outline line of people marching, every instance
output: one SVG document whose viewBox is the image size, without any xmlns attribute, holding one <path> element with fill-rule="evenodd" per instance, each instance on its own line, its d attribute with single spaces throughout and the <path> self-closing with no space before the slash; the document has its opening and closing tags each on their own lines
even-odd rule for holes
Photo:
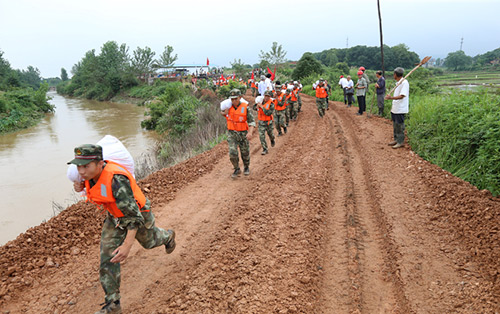
<svg viewBox="0 0 500 314">
<path fill-rule="evenodd" d="M 266 134 L 268 135 L 271 147 L 275 146 L 276 139 L 274 133 L 275 128 L 279 137 L 287 133 L 291 121 L 296 121 L 302 105 L 302 100 L 300 96 L 302 85 L 299 81 L 292 81 L 282 84 L 278 81 L 273 84 L 269 77 L 261 76 L 261 81 L 257 84 L 251 80 L 247 81 L 252 91 L 252 96 L 256 95 L 258 89 L 260 96 L 256 96 L 255 103 L 252 108 L 257 111 L 258 128 L 259 136 L 262 147 L 262 155 L 268 154 L 269 149 L 266 139 Z M 238 148 L 239 148 L 244 168 L 244 175 L 250 175 L 250 154 L 249 141 L 252 137 L 253 131 L 256 125 L 254 117 L 247 101 L 242 98 L 239 88 L 231 90 L 229 99 L 221 102 L 221 114 L 227 119 L 229 152 L 230 160 L 234 168 L 232 176 L 234 179 L 242 173 L 239 164 Z"/>
<path fill-rule="evenodd" d="M 262 155 L 268 154 L 268 147 L 266 139 L 266 133 L 270 140 L 271 147 L 275 146 L 274 127 L 278 133 L 278 137 L 286 134 L 291 121 L 296 121 L 302 105 L 301 94 L 303 85 L 298 81 L 290 81 L 282 84 L 278 81 L 273 85 L 269 74 L 261 77 L 260 83 L 256 84 L 253 79 L 247 81 L 254 97 L 258 92 L 260 96 L 256 97 L 253 109 L 257 111 L 259 137 L 262 147 Z M 250 152 L 249 143 L 256 125 L 254 117 L 247 101 L 242 99 L 240 90 L 234 89 L 230 91 L 230 98 L 221 103 L 221 113 L 227 120 L 228 133 L 229 155 L 234 168 L 233 179 L 241 174 L 239 163 L 238 149 L 239 147 L 244 168 L 244 175 L 250 175 Z M 388 144 L 394 148 L 404 147 L 404 116 L 408 111 L 408 104 L 409 84 L 403 77 L 404 69 L 397 67 L 394 71 L 394 78 L 397 83 L 397 87 L 393 96 L 389 95 L 385 96 L 385 79 L 379 70 L 376 74 L 378 80 L 375 85 L 379 110 L 379 115 L 383 115 L 384 105 L 384 100 L 393 100 L 393 106 L 391 112 L 391 116 L 394 126 L 394 140 Z M 355 85 L 350 77 L 340 79 L 339 84 L 344 93 L 344 102 L 349 108 L 352 104 L 355 89 L 359 108 L 357 115 L 362 115 L 366 109 L 366 94 L 368 90 L 369 79 L 362 66 L 357 73 L 359 80 Z M 328 99 L 331 87 L 326 80 L 320 79 L 312 85 L 316 95 L 316 103 L 319 116 L 323 118 L 328 107 Z"/>
</svg>

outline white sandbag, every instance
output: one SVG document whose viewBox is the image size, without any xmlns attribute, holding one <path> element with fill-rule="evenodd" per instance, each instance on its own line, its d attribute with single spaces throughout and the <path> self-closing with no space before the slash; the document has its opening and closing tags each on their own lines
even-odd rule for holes
<svg viewBox="0 0 500 314">
<path fill-rule="evenodd" d="M 221 111 L 223 111 L 227 109 L 230 109 L 232 105 L 231 99 L 229 98 L 220 103 L 220 107 Z M 241 97 L 240 102 L 248 104 L 248 101 Z"/>
<path fill-rule="evenodd" d="M 68 179 L 73 182 L 80 182 L 84 181 L 82 177 L 80 176 L 78 172 L 77 167 L 75 164 L 71 164 L 68 166 L 67 175 Z"/>
<path fill-rule="evenodd" d="M 96 143 L 96 144 L 101 146 L 103 149 L 103 159 L 112 161 L 117 163 L 123 166 L 135 177 L 134 170 L 135 172 L 135 166 L 133 158 L 123 144 L 115 137 L 111 135 L 106 135 L 106 136 Z"/>
<path fill-rule="evenodd" d="M 103 150 L 103 159 L 115 162 L 123 166 L 135 177 L 134 171 L 135 167 L 134 161 L 131 155 L 122 143 L 115 137 L 110 135 L 106 135 L 106 136 L 96 143 L 96 144 L 101 146 Z M 78 174 L 77 166 L 73 164 L 68 165 L 67 175 L 68 179 L 73 182 L 80 182 L 84 181 L 82 177 Z"/>
<path fill-rule="evenodd" d="M 255 98 L 255 102 L 261 104 L 263 103 L 264 97 L 265 96 L 258 96 Z"/>
<path fill-rule="evenodd" d="M 221 111 L 223 111 L 230 108 L 232 106 L 231 99 L 227 99 L 225 100 L 220 103 L 220 107 Z"/>
</svg>

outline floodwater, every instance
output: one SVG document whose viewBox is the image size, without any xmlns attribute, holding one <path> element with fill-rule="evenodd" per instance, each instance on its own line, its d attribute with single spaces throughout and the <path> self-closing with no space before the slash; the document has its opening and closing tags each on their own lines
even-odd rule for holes
<svg viewBox="0 0 500 314">
<path fill-rule="evenodd" d="M 56 106 L 55 113 L 47 115 L 38 125 L 21 131 L 0 136 L 0 245 L 4 244 L 29 228 L 51 218 L 57 211 L 57 207 L 53 203 L 66 207 L 81 199 L 72 189 L 72 184 L 66 176 L 67 167 L 66 163 L 74 157 L 73 148 L 81 144 L 96 143 L 107 134 L 117 137 L 127 148 L 136 161 L 142 154 L 150 154 L 156 139 L 154 133 L 141 130 L 140 123 L 144 118 L 144 108 L 133 105 L 65 98 L 52 91 L 47 94 L 53 98 L 50 102 Z"/>
</svg>

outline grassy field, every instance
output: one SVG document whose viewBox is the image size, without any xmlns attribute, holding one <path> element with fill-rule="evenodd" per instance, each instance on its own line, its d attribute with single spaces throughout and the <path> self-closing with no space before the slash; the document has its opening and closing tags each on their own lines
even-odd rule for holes
<svg viewBox="0 0 500 314">
<path fill-rule="evenodd" d="M 436 77 L 438 85 L 442 86 L 453 85 L 495 85 L 500 88 L 500 72 L 480 71 L 469 71 L 467 72 L 447 72 L 444 74 Z"/>
</svg>

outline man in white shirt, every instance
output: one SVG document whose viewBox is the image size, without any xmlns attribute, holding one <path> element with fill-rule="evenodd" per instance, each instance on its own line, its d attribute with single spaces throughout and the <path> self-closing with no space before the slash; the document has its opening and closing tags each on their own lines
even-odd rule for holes
<svg viewBox="0 0 500 314">
<path fill-rule="evenodd" d="M 264 94 L 267 89 L 267 84 L 265 80 L 267 78 L 263 75 L 261 75 L 260 80 L 260 82 L 258 84 L 258 89 L 259 95 L 264 96 Z"/>
<path fill-rule="evenodd" d="M 385 99 L 389 100 L 393 100 L 392 105 L 391 113 L 391 117 L 393 122 L 394 136 L 394 141 L 390 142 L 388 145 L 392 146 L 392 148 L 396 149 L 404 146 L 405 133 L 404 135 L 405 127 L 404 122 L 405 114 L 409 112 L 409 84 L 407 80 L 403 78 L 404 68 L 399 67 L 394 70 L 394 78 L 397 83 L 395 91 L 393 96 L 389 95 L 386 95 Z"/>
<path fill-rule="evenodd" d="M 272 77 L 272 75 L 268 73 L 266 76 L 265 80 L 266 86 L 266 91 L 272 91 L 273 89 L 273 84 L 270 78 Z"/>
<path fill-rule="evenodd" d="M 342 75 L 341 74 L 338 84 L 343 91 L 344 99 L 344 104 L 347 104 L 347 100 L 346 89 L 347 83 L 348 83 L 346 78 Z"/>
</svg>

